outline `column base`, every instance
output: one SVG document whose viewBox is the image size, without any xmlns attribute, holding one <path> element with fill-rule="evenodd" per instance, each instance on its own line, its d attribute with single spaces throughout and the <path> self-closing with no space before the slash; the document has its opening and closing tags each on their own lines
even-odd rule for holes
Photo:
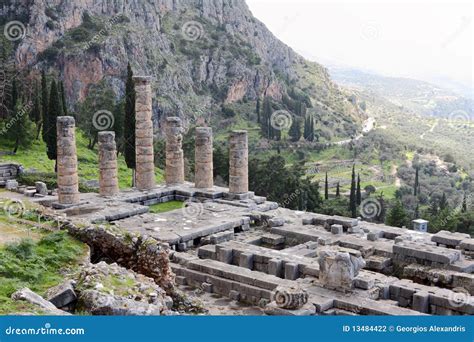
<svg viewBox="0 0 474 342">
<path fill-rule="evenodd" d="M 240 193 L 232 193 L 228 192 L 223 194 L 224 199 L 233 200 L 243 200 L 250 199 L 254 198 L 255 195 L 254 192 L 248 191 L 250 192 Z"/>
</svg>

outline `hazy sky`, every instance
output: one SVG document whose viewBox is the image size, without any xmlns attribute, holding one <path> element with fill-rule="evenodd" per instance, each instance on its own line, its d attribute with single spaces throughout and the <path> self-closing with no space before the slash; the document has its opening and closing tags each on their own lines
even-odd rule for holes
<svg viewBox="0 0 474 342">
<path fill-rule="evenodd" d="M 330 63 L 356 67 L 377 72 L 391 76 L 402 76 L 423 79 L 428 81 L 445 77 L 461 82 L 466 86 L 473 88 L 473 16 L 474 0 L 396 0 L 352 0 L 247 0 L 248 5 L 255 16 L 264 23 L 277 37 L 307 58 L 326 64 Z"/>
</svg>

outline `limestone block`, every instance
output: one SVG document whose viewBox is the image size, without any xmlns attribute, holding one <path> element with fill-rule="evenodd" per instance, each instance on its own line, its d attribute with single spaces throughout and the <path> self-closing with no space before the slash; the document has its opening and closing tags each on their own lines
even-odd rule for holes
<svg viewBox="0 0 474 342">
<path fill-rule="evenodd" d="M 331 226 L 331 233 L 337 235 L 343 234 L 343 226 L 338 224 L 334 224 L 332 225 Z"/>
<path fill-rule="evenodd" d="M 359 252 L 350 253 L 345 251 L 341 251 L 337 249 L 324 249 L 319 254 L 318 260 L 320 269 L 319 272 L 319 278 L 321 282 L 325 287 L 337 290 L 349 290 L 353 288 L 354 284 L 354 279 L 358 274 L 360 269 L 365 266 L 365 262 Z"/>
<path fill-rule="evenodd" d="M 46 196 L 48 193 L 47 185 L 43 182 L 38 181 L 36 182 L 35 183 L 36 193 Z"/>
</svg>

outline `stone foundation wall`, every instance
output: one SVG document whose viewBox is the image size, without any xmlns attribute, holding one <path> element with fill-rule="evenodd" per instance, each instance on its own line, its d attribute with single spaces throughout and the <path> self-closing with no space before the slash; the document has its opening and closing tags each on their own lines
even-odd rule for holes
<svg viewBox="0 0 474 342">
<path fill-rule="evenodd" d="M 98 249 L 102 255 L 114 261 L 120 265 L 152 278 L 159 286 L 165 290 L 168 295 L 173 295 L 175 291 L 174 283 L 175 276 L 171 269 L 169 259 L 169 249 L 164 245 L 151 238 L 145 238 L 141 236 L 125 232 L 115 227 L 97 226 L 79 227 L 69 222 L 63 225 L 62 229 L 67 229 L 69 233 L 90 246 L 93 252 Z"/>
<path fill-rule="evenodd" d="M 6 181 L 11 179 L 15 179 L 19 173 L 21 166 L 21 165 L 14 163 L 0 163 L 0 185 L 5 185 Z"/>
</svg>

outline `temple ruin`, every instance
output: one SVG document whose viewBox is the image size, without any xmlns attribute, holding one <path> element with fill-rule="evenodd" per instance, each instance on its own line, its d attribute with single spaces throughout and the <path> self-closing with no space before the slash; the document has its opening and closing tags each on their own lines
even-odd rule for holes
<svg viewBox="0 0 474 342">
<path fill-rule="evenodd" d="M 58 191 L 59 203 L 69 204 L 61 210 L 71 225 L 89 223 L 89 230 L 80 230 L 80 234 L 92 234 L 89 240 L 128 267 L 134 266 L 154 276 L 156 258 L 167 257 L 174 275 L 167 275 L 168 281 L 191 293 L 196 289 L 221 296 L 262 310 L 269 315 L 455 315 L 474 314 L 474 240 L 469 235 L 444 231 L 433 234 L 367 222 L 357 219 L 290 210 L 253 193 L 248 190 L 248 152 L 247 131 L 230 132 L 229 188 L 214 186 L 212 174 L 212 130 L 201 126 L 196 129 L 196 166 L 195 183 L 185 182 L 184 177 L 181 119 L 173 117 L 166 119 L 166 185 L 154 184 L 150 86 L 147 78 L 137 77 L 137 184 L 136 188 L 118 192 L 114 137 L 111 132 L 101 132 L 99 136 L 100 194 L 79 194 L 73 117 L 58 117 Z M 158 256 L 155 248 L 143 250 L 140 260 L 129 256 L 131 252 L 110 241 L 112 234 L 100 226 L 105 223 L 129 235 L 150 238 L 161 249 Z M 159 214 L 149 213 L 149 205 L 171 201 L 183 201 L 194 205 Z M 53 195 L 35 200 L 47 207 L 57 200 Z M 95 231 L 110 234 L 107 239 L 95 239 Z M 131 265 L 139 260 L 141 265 Z"/>
</svg>

